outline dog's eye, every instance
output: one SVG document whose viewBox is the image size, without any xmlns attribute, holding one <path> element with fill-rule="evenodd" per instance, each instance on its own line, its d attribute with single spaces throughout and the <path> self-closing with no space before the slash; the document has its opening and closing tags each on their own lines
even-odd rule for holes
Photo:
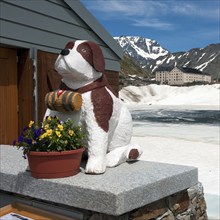
<svg viewBox="0 0 220 220">
<path fill-rule="evenodd" d="M 91 48 L 86 44 L 88 43 L 84 43 L 80 44 L 77 48 L 77 51 L 81 54 L 84 59 L 91 64 L 92 64 L 92 52 Z"/>
<path fill-rule="evenodd" d="M 91 51 L 92 50 L 88 47 L 82 47 L 81 50 L 82 53 L 84 54 L 88 53 L 88 55 Z"/>
<path fill-rule="evenodd" d="M 81 51 L 83 53 L 87 53 L 87 49 L 86 48 L 82 48 Z"/>
</svg>

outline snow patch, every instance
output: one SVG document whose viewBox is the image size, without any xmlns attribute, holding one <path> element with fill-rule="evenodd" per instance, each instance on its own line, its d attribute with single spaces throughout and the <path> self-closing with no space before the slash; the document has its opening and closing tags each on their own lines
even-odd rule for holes
<svg viewBox="0 0 220 220">
<path fill-rule="evenodd" d="M 220 84 L 208 85 L 202 85 L 186 87 L 179 87 L 175 86 L 161 85 L 152 84 L 150 85 L 137 87 L 133 86 L 124 87 L 119 93 L 119 97 L 126 103 L 131 104 L 135 104 L 160 105 L 220 105 Z"/>
<path fill-rule="evenodd" d="M 208 65 L 210 63 L 216 58 L 218 54 L 215 56 L 207 62 L 204 63 L 194 68 L 201 70 L 199 71 L 203 71 Z"/>
</svg>

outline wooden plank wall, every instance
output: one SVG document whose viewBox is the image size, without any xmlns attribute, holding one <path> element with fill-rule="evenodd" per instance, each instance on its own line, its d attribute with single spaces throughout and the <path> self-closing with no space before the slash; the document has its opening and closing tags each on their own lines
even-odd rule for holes
<svg viewBox="0 0 220 220">
<path fill-rule="evenodd" d="M 17 53 L 16 49 L 1 48 L 0 46 L 0 103 L 0 144 L 12 144 L 13 140 L 17 137 L 18 129 L 18 122 L 17 109 L 18 101 L 17 78 L 17 74 L 13 74 L 17 72 L 17 66 L 16 57 Z"/>
<path fill-rule="evenodd" d="M 18 78 L 18 104 L 19 108 L 18 115 L 18 122 L 19 134 L 22 132 L 23 128 L 29 124 L 30 120 L 34 120 L 34 87 L 33 74 L 34 72 L 33 61 L 29 56 L 29 51 L 27 50 L 23 50 L 19 49 L 17 53 L 18 59 L 18 68 L 17 72 Z"/>
<path fill-rule="evenodd" d="M 41 122 L 43 118 L 46 110 L 45 99 L 45 95 L 49 92 L 58 89 L 61 82 L 61 76 L 55 71 L 54 66 L 55 61 L 58 55 L 59 54 L 50 53 L 42 51 L 38 51 L 38 100 L 38 107 L 37 105 L 38 111 L 38 118 Z"/>
</svg>

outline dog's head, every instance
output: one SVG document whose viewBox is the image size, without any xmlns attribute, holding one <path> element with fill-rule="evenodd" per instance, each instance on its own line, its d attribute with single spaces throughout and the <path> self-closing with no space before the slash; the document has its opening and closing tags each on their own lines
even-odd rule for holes
<svg viewBox="0 0 220 220">
<path fill-rule="evenodd" d="M 101 74 L 104 70 L 105 66 L 104 59 L 101 49 L 96 43 L 89 41 L 84 41 L 78 40 L 76 41 L 72 41 L 67 43 L 64 49 L 62 50 L 55 63 L 55 68 L 58 73 L 64 78 L 69 80 L 80 81 L 88 81 L 94 79 L 96 79 L 101 76 Z"/>
</svg>

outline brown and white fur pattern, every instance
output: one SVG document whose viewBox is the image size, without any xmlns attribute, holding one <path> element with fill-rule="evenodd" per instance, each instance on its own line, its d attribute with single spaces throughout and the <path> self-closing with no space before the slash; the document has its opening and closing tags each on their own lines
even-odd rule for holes
<svg viewBox="0 0 220 220">
<path fill-rule="evenodd" d="M 53 116 L 56 115 L 63 121 L 70 119 L 74 120 L 85 129 L 86 137 L 86 142 L 85 144 L 88 150 L 88 160 L 86 166 L 85 172 L 97 174 L 104 173 L 107 167 L 114 167 L 126 161 L 138 159 L 142 153 L 142 149 L 136 144 L 132 144 L 130 143 L 132 135 L 132 119 L 128 110 L 118 97 L 115 96 L 109 87 L 104 87 L 112 101 L 112 109 L 109 116 L 101 115 L 105 125 L 98 123 L 99 111 L 106 104 L 99 103 L 98 111 L 95 112 L 94 102 L 92 100 L 92 91 L 89 91 L 82 93 L 82 107 L 80 111 L 76 112 L 58 112 L 47 109 L 45 117 L 49 115 Z M 62 77 L 62 81 L 65 85 L 73 90 L 76 90 L 88 85 L 99 79 L 103 76 L 104 66 L 104 60 L 102 52 L 99 46 L 95 42 L 77 40 L 77 41 L 68 43 L 65 48 L 58 57 L 55 63 L 55 69 Z M 102 94 L 97 92 L 96 91 L 95 97 L 99 102 L 103 102 Z"/>
</svg>

